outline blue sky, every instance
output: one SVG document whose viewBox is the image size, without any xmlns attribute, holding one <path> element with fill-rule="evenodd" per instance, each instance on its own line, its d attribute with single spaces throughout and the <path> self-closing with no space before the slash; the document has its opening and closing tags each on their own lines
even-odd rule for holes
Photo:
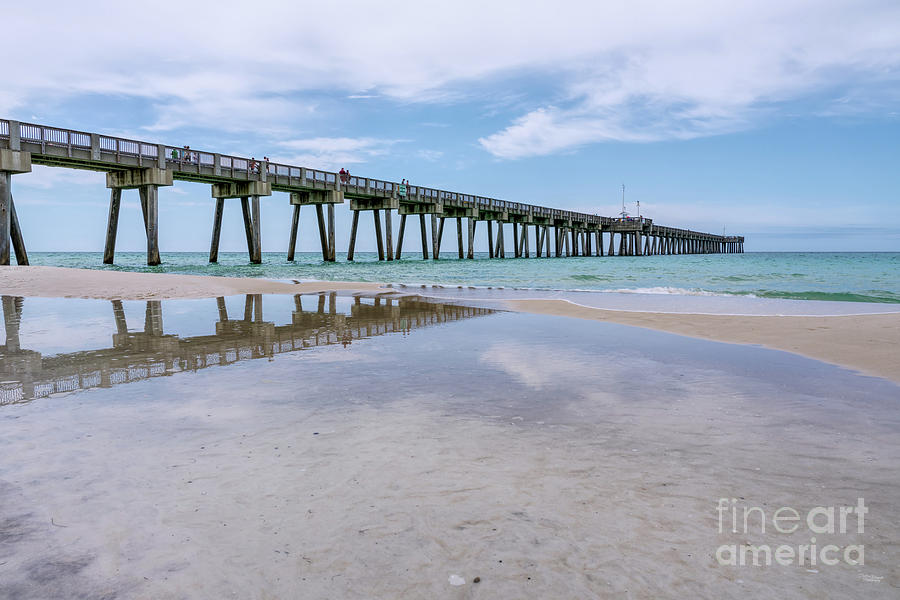
<svg viewBox="0 0 900 600">
<path fill-rule="evenodd" d="M 862 0 L 853 2 L 611 3 L 578 2 L 456 3 L 267 3 L 257 11 L 244 3 L 184 3 L 147 8 L 116 3 L 21 3 L 4 9 L 6 47 L 15 49 L 0 89 L 0 117 L 100 132 L 336 170 L 345 167 L 356 173 L 513 200 L 611 215 L 620 211 L 621 183 L 625 183 L 629 211 L 639 199 L 643 214 L 666 225 L 747 235 L 747 250 L 900 250 L 900 3 Z M 39 167 L 12 180 L 17 207 L 30 250 L 102 250 L 108 198 L 102 174 Z M 161 251 L 207 250 L 214 208 L 208 186 L 181 182 L 160 192 Z M 286 194 L 276 194 L 262 203 L 263 251 L 285 250 L 290 213 Z M 136 192 L 126 194 L 120 223 L 119 250 L 144 249 Z M 246 250 L 237 203 L 227 205 L 221 250 Z M 302 220 L 299 250 L 316 250 L 317 238 L 311 213 Z M 350 210 L 337 208 L 338 249 L 346 248 Z M 375 248 L 367 220 L 359 236 L 360 250 Z M 417 247 L 415 227 L 407 244 Z"/>
</svg>

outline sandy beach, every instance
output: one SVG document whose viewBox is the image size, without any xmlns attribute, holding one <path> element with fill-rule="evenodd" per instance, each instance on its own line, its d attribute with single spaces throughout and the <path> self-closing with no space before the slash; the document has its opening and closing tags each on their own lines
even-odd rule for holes
<svg viewBox="0 0 900 600">
<path fill-rule="evenodd" d="M 728 343 L 751 344 L 798 354 L 900 383 L 900 358 L 895 350 L 900 341 L 900 313 L 844 316 L 736 316 L 613 311 L 582 306 L 562 300 L 509 300 L 505 304 L 509 310 L 603 321 L 664 331 L 681 335 Z M 0 269 L 0 291 L 4 295 L 109 299 L 144 299 L 199 298 L 240 294 L 307 294 L 325 291 L 359 291 L 373 293 L 391 293 L 395 291 L 378 283 L 350 282 L 327 282 L 283 283 L 254 278 L 220 277 L 141 273 L 33 266 Z"/>
<path fill-rule="evenodd" d="M 0 294 L 15 296 L 82 298 L 130 300 L 156 300 L 182 298 L 205 298 L 238 294 L 312 294 L 324 291 L 353 290 L 374 292 L 387 290 L 379 283 L 352 282 L 309 282 L 285 283 L 258 278 L 220 277 L 187 275 L 163 273 L 141 273 L 121 271 L 108 271 L 42 266 L 0 268 Z"/>
</svg>

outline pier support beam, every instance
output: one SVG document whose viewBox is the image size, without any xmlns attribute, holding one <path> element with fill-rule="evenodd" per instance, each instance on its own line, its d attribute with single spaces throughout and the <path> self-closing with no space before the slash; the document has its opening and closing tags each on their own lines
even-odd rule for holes
<svg viewBox="0 0 900 600">
<path fill-rule="evenodd" d="M 331 262 L 335 262 L 335 224 L 334 203 L 328 203 L 327 206 L 328 241 L 328 257 L 326 261 Z M 257 233 L 257 240 L 259 239 L 259 235 Z M 257 224 L 257 232 L 258 230 L 258 222 Z"/>
<path fill-rule="evenodd" d="M 15 253 L 17 264 L 27 266 L 28 262 L 24 239 L 16 212 L 11 188 L 13 175 L 31 172 L 31 153 L 7 149 L 0 149 L 0 265 L 10 265 L 11 255 L 11 249 Z"/>
<path fill-rule="evenodd" d="M 494 254 L 493 223 L 489 218 L 487 221 L 487 232 L 488 244 L 489 258 L 494 258 Z"/>
<path fill-rule="evenodd" d="M 462 232 L 462 217 L 457 217 L 457 227 L 458 249 L 458 259 L 464 259 L 464 248 Z"/>
<path fill-rule="evenodd" d="M 400 226 L 398 234 L 396 254 L 396 260 L 400 260 L 402 252 L 402 246 L 406 225 L 407 214 L 401 214 L 400 222 Z"/>
<path fill-rule="evenodd" d="M 224 209 L 224 198 L 216 198 L 213 226 L 210 249 L 209 260 L 210 263 L 217 263 L 222 221 Z M 108 232 L 108 238 L 112 233 L 112 241 L 107 240 L 107 247 L 115 246 L 115 223 L 118 217 L 120 190 L 112 190 L 110 209 Z M 291 245 L 289 252 L 289 260 L 293 260 L 293 249 L 296 239 L 292 235 Z M 105 252 L 104 259 L 104 263 L 112 263 L 113 256 L 107 256 Z M 296 219 L 297 215 L 295 210 L 294 218 Z M 118 191 L 119 198 L 115 197 Z"/>
<path fill-rule="evenodd" d="M 11 187 L 13 174 L 27 173 L 31 171 L 31 153 L 4 149 L 0 153 L 0 265 L 10 265 L 11 249 L 14 251 L 18 265 L 28 265 L 28 259 L 23 236 L 15 208 Z"/>
<path fill-rule="evenodd" d="M 114 259 L 116 234 L 122 189 L 138 189 L 141 203 L 147 241 L 147 264 L 151 266 L 157 265 L 161 262 L 158 244 L 158 187 L 173 185 L 173 172 L 167 169 L 148 168 L 107 172 L 107 187 L 111 189 L 110 210 L 104 255 L 104 262 L 111 265 Z"/>
<path fill-rule="evenodd" d="M 375 234 L 378 258 L 379 262 L 385 260 L 384 243 L 383 243 L 381 223 L 380 214 L 378 210 L 372 210 Z"/>
<path fill-rule="evenodd" d="M 300 207 L 306 205 L 315 206 L 323 260 L 327 262 L 335 262 L 335 241 L 334 212 L 334 205 L 344 202 L 343 192 L 339 190 L 318 190 L 314 191 L 294 192 L 290 193 L 290 203 L 294 208 L 294 217 L 291 224 L 291 232 L 288 253 L 288 261 L 293 260 L 294 252 L 299 224 Z M 264 182 L 247 182 L 265 185 L 271 185 Z M 323 210 L 322 205 L 327 205 L 327 212 Z M 348 257 L 353 251 L 348 249 Z M 248 194 L 252 196 L 256 194 Z"/>
<path fill-rule="evenodd" d="M 440 251 L 440 233 L 438 229 L 438 218 L 436 214 L 432 213 L 431 216 L 431 225 L 432 247 L 432 260 L 438 260 Z"/>
<path fill-rule="evenodd" d="M 0 265 L 6 266 L 10 264 L 11 246 L 11 203 L 12 205 L 10 186 L 11 175 L 7 172 L 0 172 Z"/>
<path fill-rule="evenodd" d="M 512 224 L 513 231 L 514 253 L 514 258 L 519 258 L 521 255 L 521 250 L 519 240 L 519 227 L 518 223 L 514 222 Z"/>
<path fill-rule="evenodd" d="M 474 244 L 476 225 L 477 221 L 476 217 L 469 217 L 468 222 L 468 230 L 467 259 L 474 259 Z"/>
<path fill-rule="evenodd" d="M 428 260 L 428 238 L 427 234 L 425 214 L 420 214 L 420 231 L 422 248 L 423 260 Z"/>
<path fill-rule="evenodd" d="M 527 224 L 523 224 L 521 232 L 521 242 L 523 247 L 520 251 L 520 256 L 524 253 L 524 258 L 530 258 L 529 242 L 528 237 L 528 229 L 529 229 Z"/>
<path fill-rule="evenodd" d="M 352 211 L 352 216 L 351 227 L 349 240 L 347 260 L 352 262 L 354 259 L 354 254 L 359 218 L 359 211 Z M 291 260 L 291 254 L 289 254 L 289 260 Z"/>
<path fill-rule="evenodd" d="M 386 257 L 388 261 L 394 261 L 393 251 L 392 228 L 392 215 L 390 209 L 384 209 L 385 225 L 385 241 Z"/>
<path fill-rule="evenodd" d="M 259 196 L 271 195 L 271 185 L 264 182 L 241 182 L 233 183 L 212 184 L 211 196 L 216 199 L 212 236 L 211 238 L 209 263 L 217 263 L 218 253 L 225 199 L 240 198 L 249 258 L 251 263 L 256 264 L 261 263 L 261 245 L 259 237 Z M 296 230 L 292 228 L 292 248 L 296 241 Z M 293 252 L 289 252 L 289 259 L 293 260 Z M 300 215 L 295 212 L 294 218 L 298 219 Z"/>
<path fill-rule="evenodd" d="M 288 262 L 294 262 L 294 260 L 299 224 L 301 205 L 298 204 L 293 207 L 293 211 L 290 235 L 287 257 Z"/>
</svg>

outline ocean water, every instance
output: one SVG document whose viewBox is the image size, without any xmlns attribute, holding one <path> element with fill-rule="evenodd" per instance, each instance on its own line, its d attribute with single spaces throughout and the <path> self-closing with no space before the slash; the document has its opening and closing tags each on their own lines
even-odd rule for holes
<svg viewBox="0 0 900 600">
<path fill-rule="evenodd" d="M 760 253 L 635 257 L 590 257 L 510 259 L 488 259 L 486 254 L 477 255 L 475 260 L 458 260 L 454 254 L 444 252 L 440 261 L 425 260 L 411 252 L 400 261 L 378 262 L 374 253 L 357 253 L 353 263 L 339 257 L 335 263 L 324 263 L 318 253 L 299 253 L 294 263 L 287 262 L 284 253 L 264 253 L 262 265 L 249 265 L 246 253 L 220 253 L 220 264 L 209 265 L 206 253 L 162 253 L 163 265 L 147 268 L 144 253 L 117 253 L 115 266 L 103 266 L 101 253 L 56 252 L 30 254 L 32 264 L 83 268 L 225 276 L 257 277 L 285 280 L 342 280 L 414 285 L 469 286 L 524 290 L 614 292 L 621 294 L 711 296 L 900 304 L 900 253 Z"/>
</svg>

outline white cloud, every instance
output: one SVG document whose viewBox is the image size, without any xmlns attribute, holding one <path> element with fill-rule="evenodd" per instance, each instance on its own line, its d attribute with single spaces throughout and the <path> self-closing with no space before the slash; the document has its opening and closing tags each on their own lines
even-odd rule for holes
<svg viewBox="0 0 900 600">
<path fill-rule="evenodd" d="M 309 165 L 318 168 L 334 170 L 353 164 L 365 163 L 372 158 L 387 154 L 394 145 L 405 140 L 390 140 L 364 137 L 360 138 L 338 137 L 318 137 L 314 138 L 291 140 L 277 143 L 282 148 L 288 152 L 295 152 L 289 157 L 273 157 L 273 160 L 295 164 Z"/>
<path fill-rule="evenodd" d="M 5 65 L 0 114 L 23 110 L 39 102 L 94 95 L 148 99 L 157 112 L 144 126 L 157 132 L 189 125 L 226 130 L 289 133 L 299 120 L 324 117 L 311 97 L 332 94 L 345 98 L 382 97 L 404 103 L 474 101 L 490 106 L 503 97 L 501 116 L 518 106 L 508 125 L 480 139 L 483 148 L 500 158 L 515 158 L 559 152 L 606 140 L 637 141 L 692 138 L 751 127 L 765 116 L 778 113 L 784 103 L 814 99 L 825 112 L 887 111 L 900 79 L 900 4 L 893 0 L 861 0 L 823 3 L 811 0 L 708 2 L 698 0 L 615 3 L 525 0 L 514 5 L 463 0 L 441 4 L 397 1 L 298 4 L 274 1 L 266 4 L 267 19 L 252 18 L 245 3 L 195 2 L 154 6 L 153 11 L 123 2 L 15 4 L 4 7 L 4 40 L 8 48 L 19 49 Z M 46 43 L 33 43 L 36 30 Z"/>
<path fill-rule="evenodd" d="M 443 157 L 444 153 L 440 151 L 436 150 L 426 149 L 421 149 L 416 152 L 416 156 L 421 159 L 430 162 L 435 162 L 439 160 Z"/>
</svg>

